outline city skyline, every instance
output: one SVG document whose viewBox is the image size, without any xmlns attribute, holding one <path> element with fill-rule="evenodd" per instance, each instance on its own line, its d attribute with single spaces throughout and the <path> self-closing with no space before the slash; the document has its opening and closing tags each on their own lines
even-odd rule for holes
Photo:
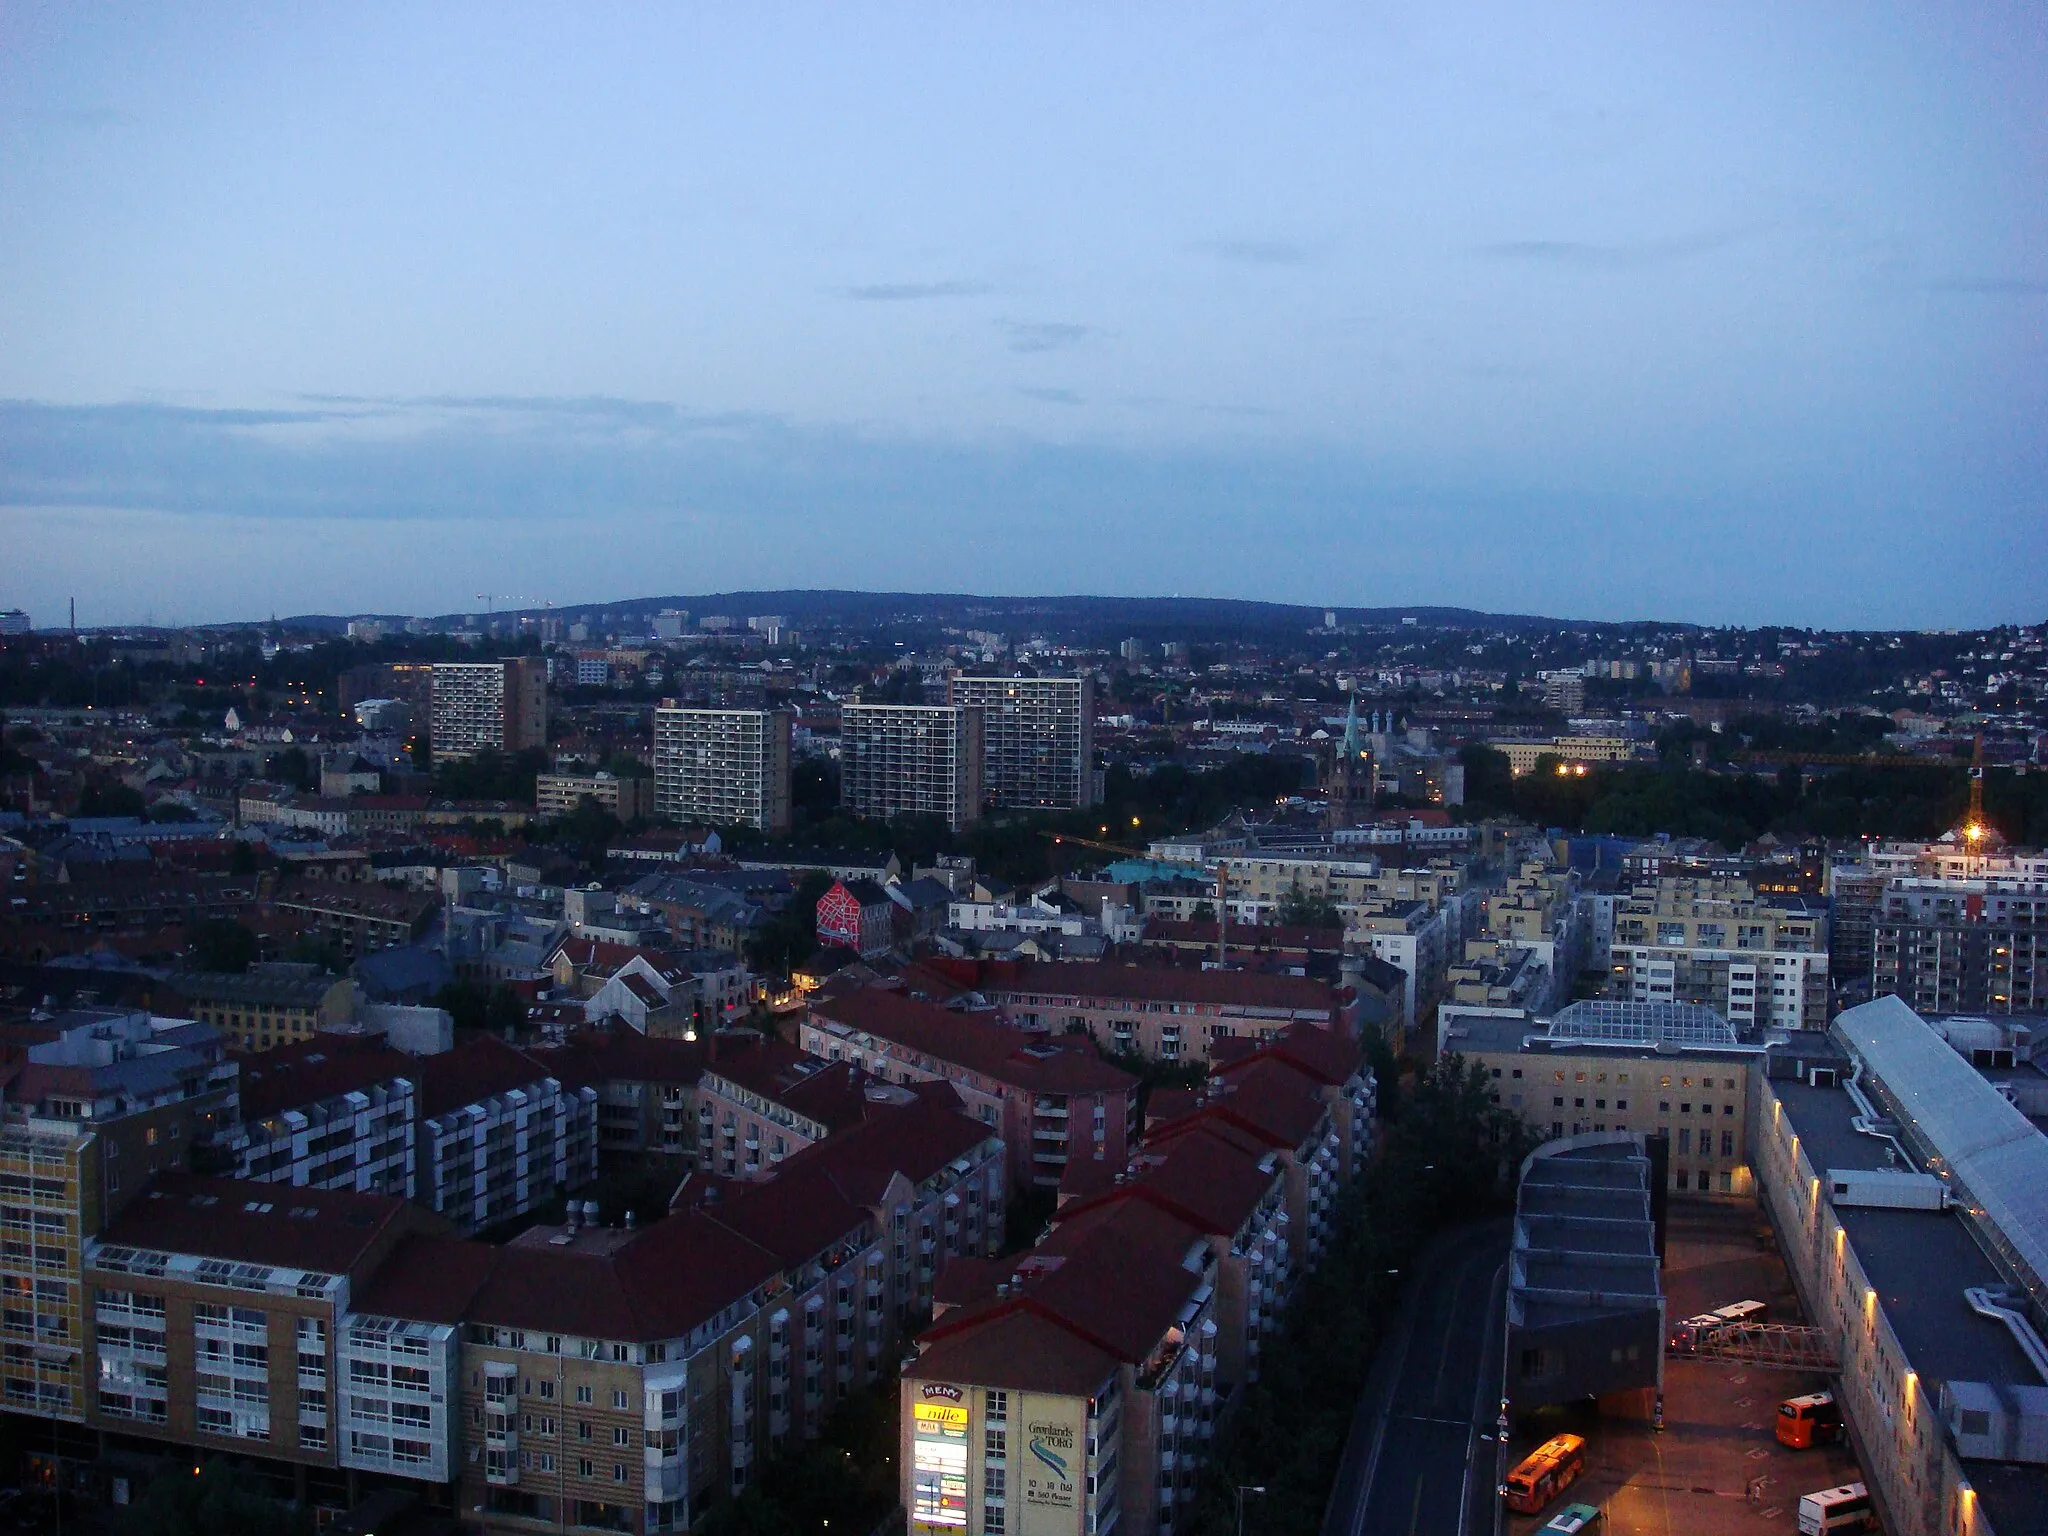
<svg viewBox="0 0 2048 1536">
<path fill-rule="evenodd" d="M 101 15 L 25 10 L 0 59 L 0 365 L 0 600 L 49 622 L 75 594 L 92 623 L 232 621 L 277 612 L 449 612 L 501 591 L 560 604 L 646 591 L 796 586 L 1238 597 L 1348 606 L 1428 602 L 1582 617 L 1874 627 L 1968 626 L 2037 618 L 2048 591 L 2048 455 L 2043 455 L 2043 40 L 2018 8 L 1883 17 L 1853 7 L 1560 17 L 1491 6 L 1421 17 L 1319 12 L 1278 25 L 1228 12 L 1010 17 L 610 15 L 563 26 L 537 13 Z"/>
</svg>

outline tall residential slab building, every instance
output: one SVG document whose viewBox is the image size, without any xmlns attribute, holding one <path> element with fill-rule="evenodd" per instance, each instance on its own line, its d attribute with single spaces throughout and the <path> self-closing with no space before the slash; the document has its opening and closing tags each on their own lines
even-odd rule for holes
<svg viewBox="0 0 2048 1536">
<path fill-rule="evenodd" d="M 941 815 L 954 830 L 978 820 L 982 804 L 984 736 L 980 709 L 953 705 L 850 704 L 842 709 L 841 803 L 852 815 L 882 819 L 906 814 Z"/>
<path fill-rule="evenodd" d="M 654 712 L 655 815 L 667 821 L 723 826 L 749 826 L 773 833 L 788 832 L 791 822 L 791 717 L 787 711 L 680 707 L 666 702 Z"/>
<path fill-rule="evenodd" d="M 982 711 L 984 741 L 983 789 L 995 805 L 1034 808 L 1081 808 L 1095 803 L 1093 763 L 1093 702 L 1091 677 L 1010 677 L 955 675 L 949 683 L 949 703 Z"/>
<path fill-rule="evenodd" d="M 488 751 L 514 752 L 547 744 L 547 665 L 541 657 L 517 657 L 485 662 L 435 663 L 431 689 L 431 748 L 437 759 L 464 758 Z"/>
</svg>

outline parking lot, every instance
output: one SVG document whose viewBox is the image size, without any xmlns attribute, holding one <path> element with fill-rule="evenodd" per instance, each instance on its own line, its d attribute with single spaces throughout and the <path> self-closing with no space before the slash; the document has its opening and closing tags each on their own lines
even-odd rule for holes
<svg viewBox="0 0 2048 1536">
<path fill-rule="evenodd" d="M 1672 1357 L 1666 1361 L 1665 1430 L 1658 1434 L 1648 1420 L 1649 1404 L 1545 1410 L 1519 1427 L 1510 1447 L 1510 1465 L 1552 1433 L 1580 1433 L 1588 1439 L 1586 1470 L 1575 1486 L 1538 1517 L 1508 1516 L 1503 1529 L 1522 1536 L 1567 1503 L 1584 1502 L 1604 1509 L 1609 1536 L 1706 1536 L 1795 1531 L 1799 1495 L 1857 1479 L 1857 1468 L 1845 1444 L 1797 1452 L 1778 1443 L 1772 1429 L 1778 1402 L 1829 1385 L 1823 1375 Z M 1667 1232 L 1665 1283 L 1670 1317 L 1677 1319 L 1745 1298 L 1765 1301 L 1775 1322 L 1800 1322 L 1797 1302 L 1760 1210 L 1750 1205 L 1673 1202 Z"/>
</svg>

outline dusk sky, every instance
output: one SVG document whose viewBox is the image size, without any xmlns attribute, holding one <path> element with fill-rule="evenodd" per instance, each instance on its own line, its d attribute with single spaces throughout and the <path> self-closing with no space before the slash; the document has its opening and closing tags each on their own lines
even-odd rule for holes
<svg viewBox="0 0 2048 1536">
<path fill-rule="evenodd" d="M 0 601 L 50 623 L 184 622 L 295 613 L 434 612 L 757 587 L 1235 596 L 1345 605 L 1444 603 L 1547 615 L 1914 628 L 2048 618 L 2048 7 L 1884 5 L 1832 4 L 1403 7 L 7 6 L 0 10 Z"/>
</svg>

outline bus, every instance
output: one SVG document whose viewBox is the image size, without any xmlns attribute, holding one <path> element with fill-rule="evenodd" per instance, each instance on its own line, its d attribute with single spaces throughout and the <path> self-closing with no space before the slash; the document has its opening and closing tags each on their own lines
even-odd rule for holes
<svg viewBox="0 0 2048 1536">
<path fill-rule="evenodd" d="M 1578 1479 L 1584 1468 L 1585 1439 L 1575 1434 L 1560 1434 L 1538 1446 L 1510 1472 L 1500 1494 L 1510 1509 L 1522 1514 L 1535 1514 Z"/>
<path fill-rule="evenodd" d="M 1721 1320 L 1723 1327 L 1749 1324 L 1762 1324 L 1768 1320 L 1768 1309 L 1765 1303 L 1755 1300 L 1744 1300 L 1715 1310 L 1713 1315 Z"/>
<path fill-rule="evenodd" d="M 1828 1536 L 1837 1532 L 1863 1532 L 1877 1529 L 1877 1518 L 1865 1484 L 1857 1482 L 1802 1496 L 1798 1507 L 1797 1526 L 1800 1536 Z"/>
<path fill-rule="evenodd" d="M 1839 1440 L 1843 1430 L 1842 1414 L 1830 1390 L 1786 1399 L 1779 1405 L 1774 1427 L 1776 1439 L 1793 1449 L 1805 1449 Z"/>
<path fill-rule="evenodd" d="M 1704 1343 L 1723 1330 L 1737 1325 L 1761 1323 L 1767 1320 L 1768 1309 L 1762 1301 L 1746 1300 L 1686 1318 L 1673 1327 L 1668 1343 L 1668 1353 L 1691 1355 Z"/>
</svg>

